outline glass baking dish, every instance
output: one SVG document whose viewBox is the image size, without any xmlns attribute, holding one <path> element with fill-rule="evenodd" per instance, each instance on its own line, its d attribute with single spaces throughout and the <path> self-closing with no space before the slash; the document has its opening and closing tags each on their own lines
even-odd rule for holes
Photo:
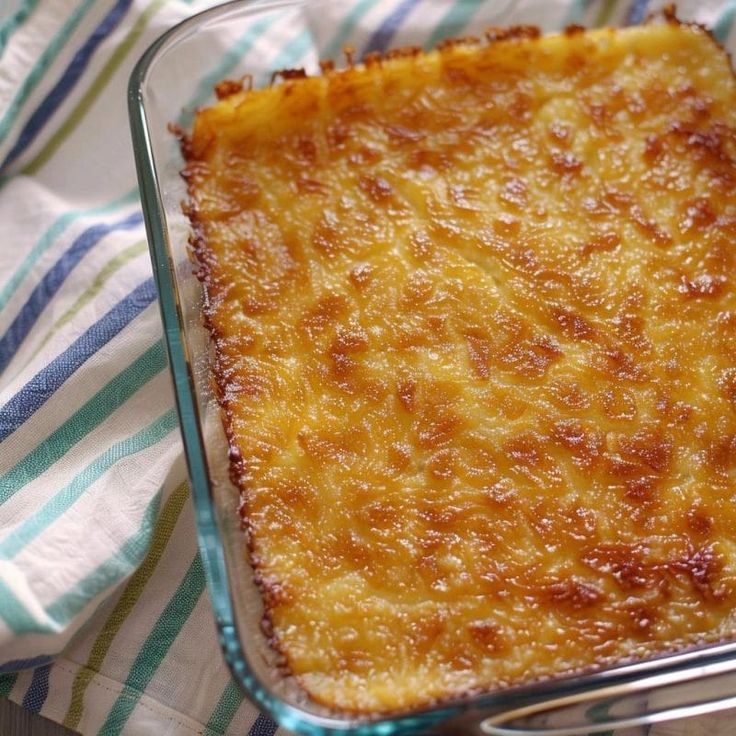
<svg viewBox="0 0 736 736">
<path fill-rule="evenodd" d="M 434 708 L 375 719 L 331 712 L 313 702 L 278 667 L 261 628 L 262 612 L 260 595 L 253 581 L 237 510 L 238 492 L 229 480 L 227 445 L 210 381 L 208 337 L 201 320 L 201 292 L 188 251 L 189 224 L 180 204 L 186 197 L 179 146 L 169 124 L 189 128 L 195 108 L 214 99 L 212 86 L 223 78 L 238 79 L 247 75 L 255 86 L 269 83 L 274 70 L 304 65 L 309 73 L 317 73 L 319 58 L 336 58 L 347 43 L 360 52 L 414 44 L 431 46 L 444 37 L 496 25 L 531 22 L 551 31 L 576 18 L 559 5 L 508 1 L 480 2 L 441 0 L 383 3 L 361 0 L 348 4 L 293 0 L 270 0 L 263 2 L 233 2 L 205 11 L 167 32 L 143 55 L 132 75 L 129 88 L 129 112 L 140 189 L 197 518 L 200 549 L 224 654 L 236 680 L 253 702 L 290 730 L 308 734 L 352 733 L 370 736 L 410 733 L 527 734 L 585 734 L 704 713 L 736 706 L 736 642 L 697 648 L 580 676 L 559 678 L 446 703 Z M 618 22 L 637 20 L 628 11 Z"/>
</svg>

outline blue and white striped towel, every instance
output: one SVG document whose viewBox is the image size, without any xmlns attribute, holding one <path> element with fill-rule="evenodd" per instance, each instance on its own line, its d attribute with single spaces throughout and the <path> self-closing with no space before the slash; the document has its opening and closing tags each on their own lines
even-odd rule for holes
<svg viewBox="0 0 736 736">
<path fill-rule="evenodd" d="M 0 0 L 0 447 L 0 694 L 85 734 L 274 734 L 277 727 L 244 702 L 221 659 L 195 539 L 182 455 L 135 181 L 124 94 L 132 65 L 155 38 L 178 21 L 214 3 L 205 0 Z M 239 40 L 211 73 L 224 78 L 234 57 L 268 53 L 295 66 L 315 42 L 322 56 L 335 56 L 346 42 L 362 51 L 388 48 L 399 25 L 423 24 L 432 40 L 435 27 L 455 35 L 508 11 L 508 22 L 533 22 L 551 29 L 573 21 L 591 25 L 637 23 L 652 7 L 644 0 L 500 0 L 484 3 L 474 0 L 357 0 L 341 3 L 319 0 L 311 36 L 300 29 L 283 29 L 282 47 L 265 49 L 254 33 Z M 681 13 L 712 26 L 721 40 L 736 48 L 736 2 L 681 2 Z M 651 734 L 730 734 L 736 730 L 736 715 L 722 715 L 651 728 Z"/>
</svg>

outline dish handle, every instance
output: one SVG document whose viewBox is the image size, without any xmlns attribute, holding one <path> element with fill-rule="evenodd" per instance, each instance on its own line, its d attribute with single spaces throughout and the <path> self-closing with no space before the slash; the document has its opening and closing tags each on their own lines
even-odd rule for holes
<svg viewBox="0 0 736 736">
<path fill-rule="evenodd" d="M 480 733 L 490 736 L 584 736 L 706 714 L 736 707 L 736 661 L 727 660 L 654 675 L 632 681 L 585 691 L 521 707 L 485 718 L 479 725 Z"/>
</svg>

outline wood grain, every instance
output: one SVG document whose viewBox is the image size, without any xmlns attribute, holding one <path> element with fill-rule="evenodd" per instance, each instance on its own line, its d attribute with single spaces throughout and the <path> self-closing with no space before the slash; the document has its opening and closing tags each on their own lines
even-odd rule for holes
<svg viewBox="0 0 736 736">
<path fill-rule="evenodd" d="M 75 732 L 69 730 L 45 718 L 33 713 L 10 701 L 5 698 L 0 697 L 0 736 L 74 736 Z"/>
</svg>

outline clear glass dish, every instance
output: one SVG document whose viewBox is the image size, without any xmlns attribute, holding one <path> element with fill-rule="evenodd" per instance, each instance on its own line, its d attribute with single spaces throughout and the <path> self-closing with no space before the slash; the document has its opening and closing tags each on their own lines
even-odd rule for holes
<svg viewBox="0 0 736 736">
<path fill-rule="evenodd" d="M 560 18 L 559 6 L 498 0 L 489 3 L 424 0 L 425 13 L 416 13 L 397 31 L 383 19 L 371 20 L 370 6 L 363 0 L 334 15 L 343 19 L 335 27 L 310 0 L 269 0 L 229 3 L 195 16 L 165 34 L 142 56 L 129 81 L 129 112 L 141 195 L 197 519 L 200 549 L 224 654 L 234 676 L 251 700 L 288 729 L 307 734 L 351 733 L 374 736 L 404 733 L 545 734 L 586 734 L 609 730 L 613 727 L 649 723 L 736 706 L 736 643 L 705 647 L 583 675 L 494 692 L 411 713 L 373 719 L 332 712 L 314 703 L 279 669 L 261 628 L 262 612 L 260 595 L 254 584 L 237 512 L 238 493 L 229 480 L 227 445 L 210 382 L 208 337 L 201 322 L 201 292 L 187 248 L 189 224 L 180 207 L 187 194 L 179 173 L 183 165 L 178 143 L 168 125 L 190 126 L 195 108 L 214 99 L 212 88 L 218 80 L 251 75 L 255 86 L 269 83 L 273 70 L 302 65 L 315 74 L 319 58 L 336 57 L 347 42 L 361 50 L 412 44 L 432 45 L 444 36 L 462 34 L 472 14 L 472 28 L 532 21 L 547 31 L 570 19 Z M 397 2 L 395 13 L 410 4 Z"/>
</svg>

